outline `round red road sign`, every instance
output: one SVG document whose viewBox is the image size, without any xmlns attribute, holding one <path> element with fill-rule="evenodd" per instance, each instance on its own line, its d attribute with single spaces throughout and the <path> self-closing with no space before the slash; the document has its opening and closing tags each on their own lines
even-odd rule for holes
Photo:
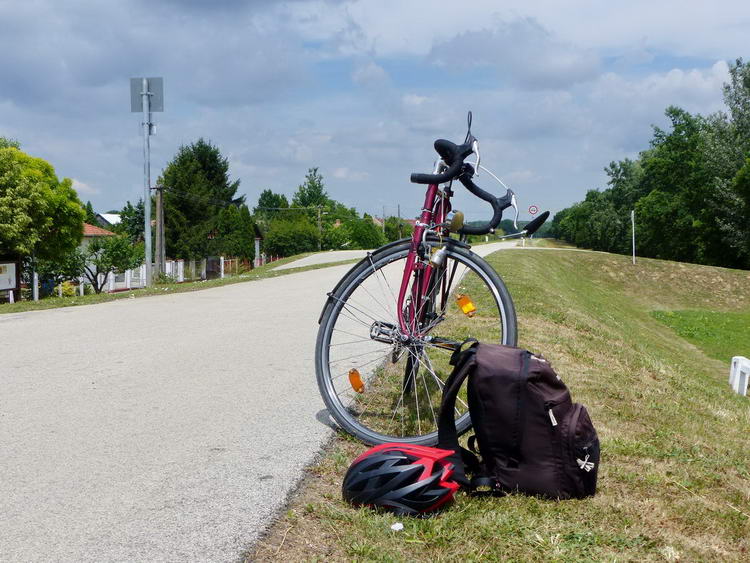
<svg viewBox="0 0 750 563">
<path fill-rule="evenodd" d="M 533 215 L 537 214 L 539 210 L 537 206 L 533 205 L 532 205 L 528 208 L 528 212 L 532 215 Z"/>
</svg>

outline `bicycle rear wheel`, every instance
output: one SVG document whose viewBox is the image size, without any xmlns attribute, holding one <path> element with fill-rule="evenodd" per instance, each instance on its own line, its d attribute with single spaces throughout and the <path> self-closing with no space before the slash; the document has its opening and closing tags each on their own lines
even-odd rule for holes
<svg viewBox="0 0 750 563">
<path fill-rule="evenodd" d="M 342 428 L 368 444 L 399 442 L 433 445 L 437 442 L 437 423 L 443 384 L 452 370 L 449 361 L 454 347 L 468 338 L 514 345 L 517 339 L 515 310 L 509 293 L 498 275 L 484 260 L 468 250 L 455 246 L 446 249 L 446 259 L 441 268 L 434 270 L 430 290 L 421 304 L 416 304 L 420 319 L 413 336 L 404 342 L 399 336 L 396 308 L 398 293 L 410 244 L 406 242 L 383 252 L 376 252 L 349 273 L 330 297 L 330 303 L 321 320 L 316 346 L 316 370 L 319 389 L 330 414 Z M 457 402 L 455 416 L 458 433 L 465 432 L 471 425 L 464 389 Z M 422 274 L 414 273 L 410 281 L 411 286 Z M 435 243 L 427 242 L 425 252 Z"/>
</svg>

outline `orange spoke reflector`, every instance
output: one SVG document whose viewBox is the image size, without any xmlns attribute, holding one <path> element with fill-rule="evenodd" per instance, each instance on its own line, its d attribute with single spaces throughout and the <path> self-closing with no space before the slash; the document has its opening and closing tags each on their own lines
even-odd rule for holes
<svg viewBox="0 0 750 563">
<path fill-rule="evenodd" d="M 357 393 L 364 393 L 364 384 L 361 378 L 360 374 L 358 370 L 353 368 L 349 372 L 349 380 L 352 387 Z"/>
<path fill-rule="evenodd" d="M 469 317 L 473 317 L 476 311 L 476 308 L 473 302 L 468 296 L 463 294 L 459 294 L 456 298 L 457 303 L 461 310 L 465 314 Z"/>
</svg>

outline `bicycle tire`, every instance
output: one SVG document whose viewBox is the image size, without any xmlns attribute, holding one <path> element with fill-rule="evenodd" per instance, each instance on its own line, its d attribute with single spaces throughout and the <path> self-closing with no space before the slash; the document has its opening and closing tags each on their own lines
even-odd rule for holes
<svg viewBox="0 0 750 563">
<path fill-rule="evenodd" d="M 322 315 L 316 343 L 316 374 L 319 390 L 330 415 L 342 429 L 369 445 L 392 442 L 432 445 L 437 443 L 437 411 L 439 407 L 440 386 L 449 372 L 448 360 L 451 352 L 435 345 L 436 340 L 399 347 L 396 342 L 386 343 L 374 339 L 371 334 L 376 322 L 395 325 L 396 296 L 411 242 L 405 241 L 371 254 L 346 274 L 329 298 L 329 304 Z M 445 285 L 437 310 L 443 315 L 432 312 L 434 325 L 430 337 L 456 342 L 472 336 L 509 345 L 517 344 L 516 316 L 511 296 L 499 275 L 485 260 L 469 250 L 454 245 L 446 249 L 446 261 L 436 284 Z M 400 372 L 399 362 L 413 364 L 416 358 L 422 379 L 415 372 L 411 386 L 404 378 L 397 389 L 390 384 Z M 463 315 L 458 304 L 451 304 L 458 291 L 471 292 L 479 314 Z M 472 426 L 465 402 L 461 412 L 457 412 L 456 424 L 460 434 Z M 432 421 L 420 419 L 419 396 L 428 401 Z M 351 369 L 355 369 L 365 391 L 358 393 L 352 380 Z M 331 349 L 345 345 L 358 347 L 345 349 L 343 357 L 332 357 Z M 389 412 L 384 405 L 397 399 L 390 420 L 386 421 Z M 423 243 L 431 247 L 440 244 L 434 240 Z M 341 341 L 341 336 L 358 338 L 353 341 Z M 416 406 L 416 432 L 412 431 Z M 343 379 L 348 369 L 349 383 Z M 439 301 L 434 295 L 433 308 Z M 361 352 L 347 357 L 350 351 Z M 465 268 L 459 273 L 458 266 Z"/>
</svg>

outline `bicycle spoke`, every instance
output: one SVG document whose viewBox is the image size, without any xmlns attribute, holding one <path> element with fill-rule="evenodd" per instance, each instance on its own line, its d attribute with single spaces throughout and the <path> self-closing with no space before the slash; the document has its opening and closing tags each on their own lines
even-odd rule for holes
<svg viewBox="0 0 750 563">
<path fill-rule="evenodd" d="M 438 422 L 432 403 L 431 397 L 424 375 L 421 375 L 423 383 L 425 390 L 426 396 L 429 402 L 430 409 L 432 413 L 434 423 L 436 430 L 438 427 Z"/>
<path fill-rule="evenodd" d="M 496 332 L 504 333 L 507 307 L 501 300 L 504 290 L 494 274 L 479 258 L 460 248 L 448 249 L 444 268 L 435 268 L 425 293 L 429 300 L 420 299 L 424 271 L 404 271 L 410 250 L 408 243 L 373 255 L 341 286 L 332 299 L 333 306 L 321 320 L 316 369 L 321 392 L 332 417 L 345 428 L 369 443 L 402 440 L 427 445 L 435 444 L 439 422 L 439 405 L 446 375 L 452 370 L 447 361 L 453 346 L 471 336 L 494 340 Z M 397 305 L 396 279 L 402 280 L 404 275 L 408 275 L 403 315 L 412 337 L 402 342 L 398 338 L 400 312 Z M 464 432 L 470 423 L 464 389 L 453 410 L 458 432 Z M 459 294 L 467 295 L 476 307 L 476 314 L 465 315 L 454 297 Z M 352 376 L 351 369 L 356 369 L 365 388 Z M 427 333 L 434 341 L 424 341 Z"/>
<path fill-rule="evenodd" d="M 417 358 L 417 359 L 422 365 L 433 377 L 442 391 L 445 386 L 444 382 L 440 379 L 431 367 L 427 366 L 421 359 Z M 468 410 L 468 405 L 459 397 L 456 399 L 461 402 L 464 407 Z M 459 411 L 456 409 L 457 413 Z"/>
<path fill-rule="evenodd" d="M 350 303 L 351 299 L 346 302 L 335 296 L 332 296 L 332 298 L 339 302 L 343 304 L 343 308 L 348 311 L 352 309 L 361 313 L 376 322 L 379 322 L 379 319 L 364 311 L 360 309 L 354 305 Z"/>
<path fill-rule="evenodd" d="M 390 354 L 390 351 L 381 356 L 365 363 L 366 364 L 362 364 L 357 368 L 362 368 L 367 366 L 377 361 L 386 357 Z M 346 371 L 332 377 L 331 379 L 334 380 L 344 376 L 344 375 L 348 375 L 350 370 Z"/>
<path fill-rule="evenodd" d="M 397 315 L 392 311 L 388 310 L 385 305 L 376 299 L 375 296 L 362 284 L 362 288 L 373 300 L 377 302 L 386 314 L 389 319 L 393 320 L 395 325 L 399 324 L 398 323 Z"/>
<path fill-rule="evenodd" d="M 387 279 L 383 273 L 383 267 L 379 268 L 376 272 L 374 264 L 372 260 L 372 255 L 368 253 L 368 259 L 369 259 L 372 271 L 377 275 L 375 276 L 381 288 L 381 292 L 385 293 L 383 290 L 382 285 L 380 285 L 380 278 L 381 276 L 389 290 L 393 303 L 397 303 L 396 295 L 394 294 L 393 290 L 390 286 Z M 378 278 L 378 272 L 381 275 Z M 384 295 L 386 298 L 388 297 Z"/>
<path fill-rule="evenodd" d="M 328 347 L 330 348 L 345 345 L 355 344 L 365 342 L 370 342 L 373 340 L 370 338 L 364 338 L 366 339 L 355 340 L 357 341 L 344 342 L 333 344 L 329 344 Z"/>
<path fill-rule="evenodd" d="M 332 332 L 340 332 L 343 334 L 347 334 L 347 335 L 356 337 L 360 337 L 363 335 L 359 334 L 356 334 L 345 331 L 341 329 L 334 328 L 333 330 L 332 328 Z"/>
</svg>

